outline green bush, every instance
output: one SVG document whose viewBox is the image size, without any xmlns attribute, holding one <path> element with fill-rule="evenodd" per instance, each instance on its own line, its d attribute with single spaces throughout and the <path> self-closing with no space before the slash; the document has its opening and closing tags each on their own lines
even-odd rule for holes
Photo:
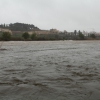
<svg viewBox="0 0 100 100">
<path fill-rule="evenodd" d="M 24 39 L 28 39 L 30 36 L 28 32 L 26 32 L 22 34 L 22 36 Z"/>
<path fill-rule="evenodd" d="M 30 34 L 32 35 L 30 36 L 32 40 L 35 40 L 36 38 L 36 33 L 32 33 L 34 34 Z"/>
<path fill-rule="evenodd" d="M 90 34 L 91 39 L 92 38 L 96 38 L 95 34 Z"/>
<path fill-rule="evenodd" d="M 79 35 L 79 38 L 82 40 L 84 40 L 84 36 L 81 32 Z"/>
<path fill-rule="evenodd" d="M 11 38 L 11 34 L 8 32 L 3 32 L 2 37 L 3 40 L 5 41 L 9 41 Z"/>
<path fill-rule="evenodd" d="M 24 41 L 23 37 L 13 37 L 12 35 L 11 40 L 14 41 Z"/>
<path fill-rule="evenodd" d="M 82 40 L 84 40 L 84 36 L 80 30 L 79 29 L 78 35 L 79 33 L 79 38 Z"/>
</svg>

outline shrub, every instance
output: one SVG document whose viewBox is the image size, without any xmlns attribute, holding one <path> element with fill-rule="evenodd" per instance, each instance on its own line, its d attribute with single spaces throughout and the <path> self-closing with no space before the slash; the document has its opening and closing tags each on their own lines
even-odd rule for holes
<svg viewBox="0 0 100 100">
<path fill-rule="evenodd" d="M 92 38 L 96 38 L 95 34 L 90 34 L 91 39 Z"/>
<path fill-rule="evenodd" d="M 31 39 L 34 40 L 36 39 L 36 33 L 32 33 L 34 34 L 31 34 Z"/>
<path fill-rule="evenodd" d="M 11 40 L 14 41 L 24 41 L 23 37 L 11 37 Z"/>
<path fill-rule="evenodd" d="M 2 37 L 3 40 L 8 41 L 11 39 L 11 34 L 8 32 L 3 32 Z"/>
<path fill-rule="evenodd" d="M 24 39 L 28 39 L 30 36 L 28 32 L 26 32 L 22 34 L 22 36 Z"/>
<path fill-rule="evenodd" d="M 79 32 L 79 38 L 82 40 L 84 40 L 84 36 L 80 30 L 79 30 L 78 34 Z"/>
</svg>

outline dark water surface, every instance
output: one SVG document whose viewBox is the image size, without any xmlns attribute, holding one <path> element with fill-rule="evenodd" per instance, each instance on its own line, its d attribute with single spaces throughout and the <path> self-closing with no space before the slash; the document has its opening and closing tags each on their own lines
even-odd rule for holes
<svg viewBox="0 0 100 100">
<path fill-rule="evenodd" d="M 100 100 L 100 41 L 51 41 L 39 42 L 41 41 L 25 42 L 15 42 L 11 41 L 13 42 L 4 42 L 2 48 L 1 46 L 0 55 L 0 100 Z"/>
</svg>

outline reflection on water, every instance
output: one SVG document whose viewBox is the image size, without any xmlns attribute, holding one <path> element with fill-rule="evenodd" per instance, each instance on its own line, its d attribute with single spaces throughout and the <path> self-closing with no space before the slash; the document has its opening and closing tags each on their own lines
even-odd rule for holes
<svg viewBox="0 0 100 100">
<path fill-rule="evenodd" d="M 21 42 L 15 42 L 11 41 L 13 42 L 4 42 L 2 48 L 0 51 L 0 100 L 86 100 L 99 100 L 100 98 L 100 60 L 99 62 L 100 56 L 100 41 L 47 41 Z"/>
</svg>

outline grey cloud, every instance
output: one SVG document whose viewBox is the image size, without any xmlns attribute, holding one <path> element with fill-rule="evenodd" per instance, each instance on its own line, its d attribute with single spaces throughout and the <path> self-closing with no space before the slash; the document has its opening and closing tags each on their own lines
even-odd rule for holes
<svg viewBox="0 0 100 100">
<path fill-rule="evenodd" d="M 63 30 L 72 31 L 76 29 L 79 30 L 88 30 L 90 27 L 91 29 L 94 28 L 96 32 L 97 31 L 100 31 L 100 27 L 99 29 L 100 24 L 99 20 L 100 16 L 99 12 L 100 6 L 99 7 L 100 1 L 100 0 L 0 0 L 0 23 L 12 23 L 17 22 L 30 23 L 35 25 L 42 29 L 45 29 L 56 28 L 59 30 Z"/>
</svg>

